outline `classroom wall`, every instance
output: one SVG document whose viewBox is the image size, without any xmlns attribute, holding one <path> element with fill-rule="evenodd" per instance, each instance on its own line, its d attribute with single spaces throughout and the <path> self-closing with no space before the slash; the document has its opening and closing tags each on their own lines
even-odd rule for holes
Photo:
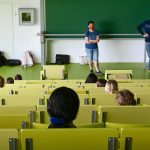
<svg viewBox="0 0 150 150">
<path fill-rule="evenodd" d="M 7 56 L 12 58 L 21 59 L 24 52 L 24 51 L 31 50 L 35 58 L 36 63 L 37 62 L 41 62 L 41 52 L 40 37 L 36 34 L 40 32 L 40 0 L 0 0 L 0 3 L 11 3 L 12 5 L 12 26 L 13 34 L 12 39 L 11 54 Z M 144 40 L 142 39 L 130 39 L 126 38 L 128 39 L 102 39 L 99 45 L 100 54 L 99 59 L 100 62 L 143 62 L 144 58 Z M 79 61 L 79 56 L 85 56 L 84 44 L 84 40 L 83 38 L 81 39 L 62 39 L 48 40 L 46 58 L 48 62 L 55 62 L 55 55 L 60 53 L 61 54 L 67 54 L 71 56 L 71 62 L 74 63 L 78 63 Z M 18 8 L 36 8 L 35 19 L 35 24 L 31 26 L 19 26 L 18 19 Z M 8 44 L 6 38 L 2 38 L 3 41 L 0 41 L 1 42 L 6 43 L 6 48 Z M 0 46 L 0 50 L 4 50 L 1 48 Z M 7 25 L 5 29 L 7 30 Z"/>
<path fill-rule="evenodd" d="M 36 34 L 40 32 L 40 0 L 0 0 L 0 3 L 10 3 L 12 6 L 12 22 L 13 36 L 12 50 L 12 55 L 6 55 L 8 56 L 15 59 L 21 59 L 24 52 L 28 50 L 29 50 L 32 52 L 35 59 L 35 62 L 40 62 L 41 60 L 41 54 L 40 37 Z M 35 24 L 30 26 L 19 26 L 18 13 L 18 8 L 35 8 Z M 8 39 L 4 38 L 2 42 L 6 41 Z M 0 47 L 1 51 L 2 50 L 4 49 Z M 7 25 L 6 28 L 7 30 Z M 4 50 L 5 52 L 5 49 Z"/>
<path fill-rule="evenodd" d="M 124 39 L 102 39 L 99 43 L 99 61 L 102 62 L 144 62 L 144 39 L 141 38 L 137 39 L 130 38 L 132 39 L 128 39 L 122 38 Z M 66 54 L 70 55 L 71 61 L 73 63 L 77 63 L 80 61 L 79 56 L 84 56 L 86 55 L 84 45 L 84 40 L 83 38 L 81 39 L 59 39 L 61 40 L 55 39 L 51 40 L 47 40 L 47 61 L 55 62 L 55 55 L 58 54 Z"/>
</svg>

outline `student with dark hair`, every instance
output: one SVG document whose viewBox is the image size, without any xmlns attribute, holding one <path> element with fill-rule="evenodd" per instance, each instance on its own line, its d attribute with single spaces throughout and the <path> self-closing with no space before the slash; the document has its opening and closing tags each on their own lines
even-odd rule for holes
<svg viewBox="0 0 150 150">
<path fill-rule="evenodd" d="M 96 83 L 98 79 L 96 75 L 94 73 L 90 73 L 87 77 L 85 81 L 85 83 Z"/>
<path fill-rule="evenodd" d="M 22 76 L 19 74 L 18 74 L 13 78 L 16 80 L 22 80 Z"/>
<path fill-rule="evenodd" d="M 48 101 L 47 107 L 47 111 L 50 117 L 50 123 L 49 128 L 75 128 L 75 124 L 74 126 L 73 121 L 76 117 L 79 109 L 79 103 L 80 105 L 79 99 L 77 93 L 73 90 L 69 88 L 65 87 L 60 87 L 56 89 L 52 92 L 52 93 Z"/>
<path fill-rule="evenodd" d="M 12 77 L 8 77 L 6 80 L 6 84 L 14 84 L 14 79 Z"/>
<path fill-rule="evenodd" d="M 96 70 L 96 74 L 99 75 L 103 75 L 103 74 L 99 69 L 98 57 L 99 57 L 98 43 L 100 40 L 99 36 L 99 32 L 95 29 L 94 25 L 95 25 L 93 21 L 89 21 L 88 24 L 88 31 L 85 32 L 85 48 L 88 60 L 90 71 L 92 74 L 93 72 L 93 62 Z"/>
<path fill-rule="evenodd" d="M 107 80 L 103 79 L 98 79 L 96 83 L 97 83 L 97 87 L 105 87 Z"/>
<path fill-rule="evenodd" d="M 134 98 L 134 94 L 128 90 L 126 89 L 119 91 L 116 95 L 116 101 L 118 105 L 136 105 L 136 102 Z"/>
<path fill-rule="evenodd" d="M 116 93 L 118 90 L 118 84 L 116 80 L 108 80 L 106 83 L 105 88 L 105 92 L 110 93 L 108 94 Z"/>
<path fill-rule="evenodd" d="M 3 77 L 1 75 L 0 78 L 0 88 L 3 88 L 4 86 L 5 81 Z"/>
</svg>

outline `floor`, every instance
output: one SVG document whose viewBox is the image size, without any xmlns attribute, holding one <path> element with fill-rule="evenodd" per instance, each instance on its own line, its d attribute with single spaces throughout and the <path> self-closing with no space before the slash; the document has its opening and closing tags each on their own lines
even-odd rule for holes
<svg viewBox="0 0 150 150">
<path fill-rule="evenodd" d="M 4 66 L 0 67 L 0 75 L 2 75 L 5 79 L 8 77 L 13 77 L 17 74 L 21 74 L 23 78 L 23 79 L 28 80 L 34 80 L 40 79 L 40 70 L 42 70 L 41 64 L 35 64 L 35 65 L 31 67 L 23 68 L 20 66 Z M 101 63 L 100 66 L 101 71 L 103 72 L 106 70 L 111 70 L 115 69 L 120 70 L 133 70 L 133 78 L 136 79 L 150 79 L 150 71 L 144 68 L 144 64 L 142 63 Z M 75 64 L 70 64 L 66 65 L 66 69 L 68 70 L 68 78 L 71 79 L 85 79 L 89 72 L 89 70 L 88 65 L 81 65 L 77 63 Z M 100 77 L 103 78 L 103 77 L 104 76 Z"/>
</svg>

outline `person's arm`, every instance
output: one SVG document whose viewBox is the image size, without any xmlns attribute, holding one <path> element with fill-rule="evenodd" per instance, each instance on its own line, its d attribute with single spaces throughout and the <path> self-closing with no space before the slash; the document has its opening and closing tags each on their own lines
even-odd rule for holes
<svg viewBox="0 0 150 150">
<path fill-rule="evenodd" d="M 91 42 L 89 40 L 89 36 L 88 32 L 85 32 L 85 42 L 86 44 L 90 44 Z"/>
<path fill-rule="evenodd" d="M 94 43 L 98 43 L 100 40 L 99 35 L 98 37 L 97 35 L 96 40 L 89 40 L 89 42 Z"/>
<path fill-rule="evenodd" d="M 91 43 L 88 37 L 85 37 L 85 42 L 86 44 L 90 44 Z"/>
</svg>

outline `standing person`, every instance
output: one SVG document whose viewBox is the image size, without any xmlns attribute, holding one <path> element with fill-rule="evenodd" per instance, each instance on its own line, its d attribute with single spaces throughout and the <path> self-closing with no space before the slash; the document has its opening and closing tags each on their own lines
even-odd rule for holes
<svg viewBox="0 0 150 150">
<path fill-rule="evenodd" d="M 99 53 L 98 47 L 98 43 L 100 40 L 99 36 L 99 32 L 95 29 L 94 24 L 94 22 L 93 21 L 89 21 L 88 24 L 88 31 L 85 32 L 85 47 L 87 55 L 89 65 L 90 71 L 92 74 L 93 72 L 93 62 L 96 70 L 96 74 L 99 75 L 104 75 L 99 69 L 98 59 Z"/>
<path fill-rule="evenodd" d="M 137 28 L 138 32 L 145 38 L 145 48 L 147 52 L 147 54 L 149 58 L 149 63 L 148 67 L 149 67 L 148 69 L 150 70 L 150 24 L 150 20 L 145 20 L 145 21 L 138 25 Z"/>
</svg>

